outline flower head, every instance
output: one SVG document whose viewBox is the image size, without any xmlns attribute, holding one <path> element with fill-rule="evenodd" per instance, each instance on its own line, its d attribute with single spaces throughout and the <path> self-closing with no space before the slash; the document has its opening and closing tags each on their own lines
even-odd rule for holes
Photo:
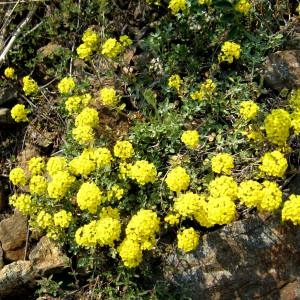
<svg viewBox="0 0 300 300">
<path fill-rule="evenodd" d="M 34 80 L 29 76 L 25 76 L 22 81 L 23 81 L 23 91 L 24 91 L 26 96 L 36 93 L 39 89 L 38 85 L 35 80 Z"/>
<path fill-rule="evenodd" d="M 187 147 L 192 149 L 196 149 L 199 143 L 199 133 L 195 130 L 186 130 L 188 131 L 184 131 L 181 137 L 181 140 Z"/>
<path fill-rule="evenodd" d="M 17 122 L 25 122 L 29 121 L 27 116 L 30 112 L 30 110 L 25 108 L 25 105 L 21 104 L 16 104 L 11 110 L 11 115 L 13 119 Z"/>
<path fill-rule="evenodd" d="M 218 57 L 220 63 L 221 62 L 225 62 L 232 63 L 234 59 L 239 59 L 241 51 L 241 49 L 240 45 L 234 42 L 227 41 L 222 45 L 221 50 L 221 52 Z"/>
<path fill-rule="evenodd" d="M 15 70 L 11 67 L 7 67 L 4 71 L 4 73 L 5 77 L 9 79 L 13 79 L 14 78 Z"/>
<path fill-rule="evenodd" d="M 72 92 L 76 85 L 74 79 L 71 77 L 64 77 L 58 84 L 58 89 L 61 94 L 67 94 L 71 92 Z"/>
<path fill-rule="evenodd" d="M 165 180 L 168 187 L 171 191 L 177 192 L 184 191 L 187 189 L 190 182 L 190 176 L 189 176 L 184 168 L 180 166 L 177 166 L 169 172 Z"/>
</svg>

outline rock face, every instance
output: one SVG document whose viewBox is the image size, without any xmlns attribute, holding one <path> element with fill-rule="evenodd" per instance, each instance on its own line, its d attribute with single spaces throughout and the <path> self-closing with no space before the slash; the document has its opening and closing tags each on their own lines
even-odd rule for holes
<svg viewBox="0 0 300 300">
<path fill-rule="evenodd" d="M 279 91 L 285 88 L 291 89 L 300 87 L 300 50 L 286 50 L 284 51 L 279 51 L 272 54 L 268 57 L 265 63 L 263 72 L 265 81 L 268 86 Z"/>
<path fill-rule="evenodd" d="M 27 218 L 21 214 L 16 212 L 12 216 L 0 222 L 0 239 L 4 253 L 4 257 L 9 260 L 19 260 L 24 258 L 24 254 L 27 230 Z"/>
<path fill-rule="evenodd" d="M 165 278 L 182 287 L 185 294 L 193 299 L 217 300 L 247 299 L 280 299 L 289 300 L 300 299 L 300 251 L 300 229 L 291 225 L 281 223 L 279 217 L 271 217 L 265 221 L 255 216 L 234 223 L 214 232 L 204 235 L 198 249 L 190 254 L 172 253 L 165 262 L 164 271 Z"/>
</svg>

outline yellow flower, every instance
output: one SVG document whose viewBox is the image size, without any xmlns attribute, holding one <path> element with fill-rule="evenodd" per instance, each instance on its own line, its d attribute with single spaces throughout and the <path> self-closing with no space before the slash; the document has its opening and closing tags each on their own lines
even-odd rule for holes
<svg viewBox="0 0 300 300">
<path fill-rule="evenodd" d="M 282 202 L 282 193 L 277 183 L 268 181 L 265 181 L 262 183 L 263 189 L 262 191 L 263 193 L 261 200 L 261 201 L 258 205 L 258 210 L 262 212 L 266 211 L 269 212 L 273 212 L 279 208 Z"/>
<path fill-rule="evenodd" d="M 93 158 L 96 163 L 97 167 L 98 168 L 102 168 L 109 167 L 111 164 L 112 158 L 113 160 L 112 155 L 108 148 L 102 147 L 98 147 L 100 148 L 96 148 L 93 152 Z"/>
<path fill-rule="evenodd" d="M 58 84 L 58 89 L 61 94 L 67 94 L 73 91 L 76 85 L 74 79 L 71 77 L 64 77 Z"/>
<path fill-rule="evenodd" d="M 58 226 L 64 228 L 68 228 L 70 223 L 72 219 L 72 213 L 65 210 L 61 210 L 56 213 L 55 213 L 53 217 L 55 226 Z"/>
<path fill-rule="evenodd" d="M 132 144 L 128 141 L 117 141 L 114 147 L 114 155 L 122 160 L 125 160 L 132 157 L 134 154 L 134 150 Z"/>
<path fill-rule="evenodd" d="M 29 112 L 30 114 L 30 110 L 25 108 L 25 105 L 21 104 L 16 104 L 11 110 L 11 115 L 13 119 L 17 122 L 25 122 L 29 121 L 28 117 L 27 116 Z"/>
<path fill-rule="evenodd" d="M 72 131 L 73 138 L 81 145 L 84 145 L 89 144 L 94 142 L 94 135 L 93 128 L 89 126 L 83 125 L 84 126 L 75 127 Z"/>
<path fill-rule="evenodd" d="M 95 31 L 90 28 L 89 28 L 83 33 L 82 40 L 86 45 L 87 45 L 93 48 L 95 48 L 96 47 L 98 42 L 99 42 L 99 37 Z"/>
<path fill-rule="evenodd" d="M 142 261 L 142 250 L 138 241 L 130 239 L 131 238 L 125 238 L 118 248 L 118 252 L 125 266 L 130 268 L 137 267 Z"/>
<path fill-rule="evenodd" d="M 47 182 L 46 178 L 40 175 L 35 175 L 31 177 L 29 184 L 29 188 L 30 194 L 35 195 L 41 196 L 46 194 L 47 190 Z"/>
<path fill-rule="evenodd" d="M 177 14 L 180 10 L 183 11 L 185 11 L 187 7 L 187 5 L 186 0 L 171 0 L 169 3 L 168 9 L 169 7 L 171 10 L 173 15 Z"/>
<path fill-rule="evenodd" d="M 251 3 L 247 0 L 239 0 L 235 6 L 235 10 L 245 15 L 247 15 L 252 7 Z"/>
<path fill-rule="evenodd" d="M 198 0 L 198 3 L 202 5 L 207 4 L 205 5 L 209 5 L 208 6 L 212 4 L 212 0 Z"/>
<path fill-rule="evenodd" d="M 183 230 L 177 234 L 178 244 L 178 248 L 184 251 L 185 252 L 190 252 L 196 249 L 199 243 L 199 235 L 195 230 L 195 229 L 191 227 Z"/>
<path fill-rule="evenodd" d="M 13 79 L 14 78 L 15 70 L 11 67 L 7 67 L 4 71 L 4 73 L 5 77 L 9 79 Z"/>
<path fill-rule="evenodd" d="M 248 180 L 241 182 L 238 188 L 238 198 L 240 199 L 241 203 L 244 203 L 247 207 L 258 206 L 261 201 L 263 196 L 262 189 L 263 188 L 261 184 L 256 181 L 251 180 Z"/>
<path fill-rule="evenodd" d="M 181 140 L 187 147 L 192 149 L 196 149 L 199 143 L 199 135 L 197 131 L 195 130 L 186 130 L 188 131 L 184 131 L 181 137 Z"/>
<path fill-rule="evenodd" d="M 32 204 L 32 199 L 30 195 L 26 194 L 20 194 L 19 196 L 15 194 L 13 194 L 9 199 L 9 203 L 15 207 L 17 209 L 23 214 L 25 215 L 34 214 L 36 211 L 35 207 Z"/>
<path fill-rule="evenodd" d="M 221 197 L 222 196 L 227 196 L 234 200 L 237 198 L 237 194 L 238 186 L 233 177 L 223 175 L 223 176 L 218 177 L 213 180 L 209 183 L 208 189 L 211 196 L 215 198 Z"/>
<path fill-rule="evenodd" d="M 242 118 L 246 120 L 250 120 L 255 118 L 259 110 L 259 107 L 255 102 L 251 101 L 243 101 L 240 106 L 240 110 L 239 112 Z"/>
<path fill-rule="evenodd" d="M 119 39 L 119 40 L 123 47 L 126 47 L 132 45 L 133 42 L 132 41 L 127 35 L 121 35 Z"/>
<path fill-rule="evenodd" d="M 36 220 L 36 224 L 39 228 L 44 229 L 53 225 L 53 220 L 52 215 L 48 213 L 43 210 L 41 210 L 38 214 Z"/>
<path fill-rule="evenodd" d="M 267 175 L 272 176 L 279 177 L 283 177 L 288 166 L 288 162 L 284 156 L 281 152 L 276 150 L 276 151 L 269 152 L 265 153 L 263 157 L 261 159 L 262 165 L 259 166 L 259 169 L 267 174 Z"/>
<path fill-rule="evenodd" d="M 10 171 L 9 176 L 10 181 L 15 185 L 19 185 L 23 187 L 26 185 L 27 181 L 26 175 L 25 172 L 22 168 L 18 167 L 14 168 Z"/>
<path fill-rule="evenodd" d="M 203 83 L 198 86 L 198 90 L 195 91 L 190 94 L 190 97 L 194 100 L 202 101 L 202 100 L 206 99 L 210 99 L 215 91 L 217 86 L 215 82 L 212 79 L 208 78 Z"/>
<path fill-rule="evenodd" d="M 46 169 L 50 176 L 52 176 L 57 173 L 57 172 L 66 170 L 67 168 L 67 161 L 65 157 L 55 156 L 57 157 L 51 157 L 48 161 L 46 165 Z"/>
<path fill-rule="evenodd" d="M 180 214 L 176 213 L 169 213 L 164 219 L 164 221 L 172 226 L 174 225 L 178 225 L 180 221 Z"/>
<path fill-rule="evenodd" d="M 156 179 L 157 172 L 155 167 L 153 163 L 149 163 L 148 161 L 144 160 L 139 160 L 134 163 L 131 168 L 130 172 L 129 177 L 136 180 L 142 186 L 150 182 L 153 183 Z"/>
<path fill-rule="evenodd" d="M 26 163 L 28 164 L 28 168 L 32 175 L 39 175 L 45 170 L 46 166 L 46 164 L 44 158 L 40 157 L 33 157 Z"/>
<path fill-rule="evenodd" d="M 232 169 L 234 168 L 234 159 L 231 154 L 225 153 L 221 153 L 216 155 L 211 159 L 212 171 L 219 174 L 222 173 L 229 175 L 232 173 Z"/>
<path fill-rule="evenodd" d="M 108 106 L 115 107 L 118 103 L 119 99 L 116 94 L 116 90 L 114 88 L 106 87 L 100 90 L 100 100 L 103 104 Z"/>
<path fill-rule="evenodd" d="M 169 172 L 165 180 L 168 187 L 171 191 L 177 192 L 184 191 L 187 189 L 190 182 L 190 176 L 189 176 L 184 168 L 180 166 L 177 166 Z"/>
<path fill-rule="evenodd" d="M 93 108 L 85 107 L 81 112 L 75 119 L 75 125 L 76 127 L 85 126 L 89 126 L 93 128 L 95 128 L 99 123 L 99 118 L 97 110 Z"/>
<path fill-rule="evenodd" d="M 47 189 L 49 197 L 58 200 L 64 197 L 67 193 L 75 181 L 76 178 L 68 173 L 67 171 L 57 171 L 52 177 L 52 182 L 51 180 L 48 184 L 48 188 Z"/>
<path fill-rule="evenodd" d="M 23 81 L 23 90 L 25 93 L 25 95 L 28 95 L 36 93 L 39 89 L 38 84 L 29 76 L 25 76 L 22 81 Z"/>
<path fill-rule="evenodd" d="M 114 38 L 109 38 L 102 46 L 101 54 L 109 58 L 114 58 L 120 54 L 122 52 L 123 48 L 121 44 Z"/>
<path fill-rule="evenodd" d="M 168 79 L 168 86 L 169 88 L 173 88 L 177 90 L 178 91 L 179 91 L 182 83 L 182 81 L 179 75 L 177 74 L 173 75 Z"/>
<path fill-rule="evenodd" d="M 77 202 L 80 209 L 83 210 L 87 209 L 90 213 L 96 213 L 98 206 L 103 202 L 104 198 L 102 197 L 102 193 L 101 191 L 95 183 L 91 183 L 87 182 L 82 184 L 77 194 Z"/>
<path fill-rule="evenodd" d="M 87 93 L 80 96 L 72 96 L 67 99 L 65 103 L 66 108 L 70 115 L 71 114 L 77 113 L 89 104 L 92 98 L 92 96 L 88 93 Z"/>
<path fill-rule="evenodd" d="M 82 175 L 83 177 L 87 177 L 91 172 L 95 171 L 96 167 L 96 166 L 95 162 L 87 158 L 82 155 L 76 157 L 69 162 L 69 169 L 72 174 L 77 175 Z"/>
<path fill-rule="evenodd" d="M 227 61 L 228 63 L 232 63 L 234 59 L 239 59 L 241 51 L 241 48 L 239 44 L 233 42 L 227 41 L 222 45 L 221 50 L 221 52 L 218 57 L 219 62 L 223 62 Z"/>
<path fill-rule="evenodd" d="M 92 47 L 84 43 L 82 44 L 81 44 L 77 47 L 76 51 L 79 57 L 79 58 L 84 59 L 88 58 L 92 53 L 93 51 Z"/>
<path fill-rule="evenodd" d="M 295 225 L 300 225 L 300 196 L 292 194 L 293 195 L 290 195 L 288 200 L 284 203 L 282 211 L 282 220 L 285 221 L 289 220 Z"/>
</svg>

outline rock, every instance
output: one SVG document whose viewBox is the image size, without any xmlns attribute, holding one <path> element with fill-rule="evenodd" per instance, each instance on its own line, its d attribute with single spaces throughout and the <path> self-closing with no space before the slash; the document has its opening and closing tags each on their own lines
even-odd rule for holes
<svg viewBox="0 0 300 300">
<path fill-rule="evenodd" d="M 2 105 L 8 102 L 9 102 L 14 99 L 17 98 L 17 89 L 15 88 L 8 87 L 0 89 L 0 105 Z"/>
<path fill-rule="evenodd" d="M 11 116 L 10 109 L 6 108 L 0 108 L 0 123 L 3 124 L 11 124 L 15 122 L 12 118 Z"/>
<path fill-rule="evenodd" d="M 7 218 L 0 222 L 0 239 L 4 253 L 11 250 L 15 250 L 24 246 L 26 240 L 27 228 L 27 217 L 16 211 L 15 211 L 14 215 L 11 216 Z"/>
<path fill-rule="evenodd" d="M 284 51 L 279 51 L 272 54 L 268 57 L 264 65 L 263 69 L 263 73 L 266 84 L 273 89 L 280 91 L 284 88 L 290 89 L 299 88 L 300 86 L 300 50 L 286 50 Z"/>
<path fill-rule="evenodd" d="M 24 259 L 25 249 L 25 245 L 17 249 L 13 250 L 6 250 L 4 255 L 6 260 L 13 261 L 23 260 Z"/>
<path fill-rule="evenodd" d="M 32 286 L 34 282 L 34 275 L 32 263 L 29 261 L 18 261 L 9 264 L 3 267 L 0 271 L 0 296 L 2 297 L 18 295 L 18 294 L 22 295 L 22 291 L 28 288 L 28 286 Z M 1 300 L 6 298 L 0 298 Z"/>
<path fill-rule="evenodd" d="M 29 259 L 34 266 L 35 270 L 38 274 L 42 276 L 46 276 L 50 274 L 55 272 L 60 271 L 66 268 L 70 265 L 69 258 L 63 254 L 60 248 L 53 242 L 45 236 L 40 239 L 40 240 L 36 246 L 29 255 Z"/>
<path fill-rule="evenodd" d="M 3 258 L 3 251 L 1 246 L 0 249 L 0 271 L 2 269 L 4 265 Z"/>
<path fill-rule="evenodd" d="M 299 299 L 300 292 L 298 279 L 300 275 L 300 229 L 290 224 L 282 224 L 279 217 L 271 216 L 264 221 L 256 216 L 252 216 L 247 219 L 235 222 L 216 231 L 204 235 L 197 250 L 189 254 L 176 253 L 170 254 L 163 264 L 164 277 L 179 286 L 184 287 L 184 294 L 194 299 L 252 299 L 256 298 L 267 299 Z M 280 298 L 280 295 L 299 295 L 291 298 Z"/>
</svg>

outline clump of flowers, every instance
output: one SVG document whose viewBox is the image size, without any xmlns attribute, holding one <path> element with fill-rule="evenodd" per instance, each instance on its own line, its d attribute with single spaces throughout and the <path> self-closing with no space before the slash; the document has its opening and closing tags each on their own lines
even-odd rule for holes
<svg viewBox="0 0 300 300">
<path fill-rule="evenodd" d="M 96 164 L 96 167 L 99 168 L 103 168 L 107 167 L 111 165 L 112 157 L 110 150 L 104 147 L 101 147 L 94 149 L 92 157 Z"/>
<path fill-rule="evenodd" d="M 227 41 L 222 45 L 221 50 L 221 52 L 218 57 L 219 62 L 227 62 L 231 64 L 232 63 L 234 59 L 239 59 L 241 51 L 241 49 L 240 45 L 234 42 Z"/>
<path fill-rule="evenodd" d="M 264 211 L 269 212 L 273 212 L 279 208 L 282 202 L 282 193 L 277 183 L 268 181 L 267 180 L 262 183 L 263 189 L 262 191 L 263 193 L 261 200 L 258 204 L 258 210 L 264 212 Z"/>
<path fill-rule="evenodd" d="M 58 84 L 58 89 L 61 94 L 67 94 L 73 91 L 76 85 L 74 79 L 71 77 L 64 77 Z"/>
<path fill-rule="evenodd" d="M 190 94 L 190 97 L 194 100 L 202 101 L 202 100 L 211 98 L 213 94 L 216 90 L 217 85 L 216 84 L 212 79 L 208 78 L 204 81 L 204 82 L 198 85 L 198 89 Z"/>
<path fill-rule="evenodd" d="M 300 109 L 299 111 L 295 111 L 291 113 L 290 118 L 291 116 L 291 126 L 293 129 L 295 134 L 298 135 L 300 134 Z"/>
<path fill-rule="evenodd" d="M 188 252 L 190 252 L 196 249 L 199 243 L 199 235 L 195 230 L 194 228 L 190 227 L 190 228 L 182 230 L 177 234 L 178 244 L 178 248 L 182 250 L 187 253 Z"/>
<path fill-rule="evenodd" d="M 227 196 L 233 200 L 237 199 L 237 194 L 238 186 L 233 177 L 227 176 L 221 176 L 216 178 L 210 182 L 208 188 L 210 195 L 214 198 L 222 197 L 223 196 Z"/>
<path fill-rule="evenodd" d="M 129 176 L 137 181 L 137 183 L 143 186 L 144 185 L 151 182 L 152 184 L 156 179 L 157 171 L 153 163 L 149 163 L 148 161 L 144 160 L 139 160 L 134 163 L 131 168 Z"/>
<path fill-rule="evenodd" d="M 91 172 L 95 171 L 96 167 L 96 163 L 87 157 L 83 155 L 80 155 L 80 156 L 73 158 L 69 163 L 69 169 L 71 173 L 77 176 L 80 175 L 84 177 L 87 177 Z"/>
<path fill-rule="evenodd" d="M 98 35 L 93 29 L 89 28 L 83 33 L 82 40 L 84 43 L 80 45 L 79 46 L 76 50 L 78 55 L 82 59 L 88 58 L 97 47 L 97 46 L 99 42 L 99 37 Z"/>
<path fill-rule="evenodd" d="M 282 220 L 285 221 L 289 220 L 290 221 L 295 225 L 300 225 L 300 196 L 292 194 L 293 195 L 290 195 L 287 201 L 285 201 L 283 206 L 282 213 Z"/>
<path fill-rule="evenodd" d="M 65 157 L 57 156 L 49 158 L 49 159 L 46 165 L 46 169 L 48 173 L 52 178 L 53 176 L 53 175 L 60 171 L 63 171 L 67 169 L 67 161 Z"/>
<path fill-rule="evenodd" d="M 75 125 L 76 127 L 85 126 L 89 126 L 93 128 L 95 128 L 99 123 L 99 118 L 97 110 L 93 108 L 85 107 L 81 112 L 75 119 Z"/>
<path fill-rule="evenodd" d="M 16 104 L 11 110 L 11 115 L 14 120 L 19 123 L 20 122 L 25 122 L 29 121 L 28 117 L 27 116 L 30 112 L 30 110 L 25 108 L 25 105 L 21 104 Z"/>
<path fill-rule="evenodd" d="M 94 142 L 94 132 L 92 127 L 86 125 L 82 125 L 82 126 L 75 127 L 72 131 L 73 138 L 81 145 L 85 145 L 90 144 Z"/>
<path fill-rule="evenodd" d="M 168 187 L 171 191 L 178 192 L 184 191 L 188 188 L 190 181 L 190 177 L 184 168 L 180 166 L 177 166 L 169 172 L 165 180 Z"/>
<path fill-rule="evenodd" d="M 36 220 L 35 219 L 35 224 L 38 228 L 45 229 L 48 227 L 54 226 L 53 225 L 53 218 L 51 214 L 46 212 L 45 210 L 41 210 L 38 214 Z"/>
<path fill-rule="evenodd" d="M 198 0 L 198 2 L 200 5 L 204 5 L 204 4 L 209 6 L 210 5 L 212 4 L 212 0 Z"/>
<path fill-rule="evenodd" d="M 7 67 L 4 71 L 4 73 L 5 77 L 9 79 L 13 79 L 15 74 L 15 72 L 14 68 L 10 67 Z"/>
<path fill-rule="evenodd" d="M 195 130 L 186 130 L 188 131 L 184 131 L 181 137 L 181 140 L 187 147 L 192 149 L 196 149 L 199 143 L 199 135 L 197 131 Z"/>
<path fill-rule="evenodd" d="M 35 175 L 30 178 L 29 186 L 29 190 L 30 194 L 39 196 L 46 195 L 47 191 L 47 182 L 46 178 L 40 175 Z"/>
<path fill-rule="evenodd" d="M 54 225 L 63 228 L 68 228 L 70 223 L 72 219 L 72 213 L 67 211 L 63 209 L 54 214 L 53 218 L 54 220 Z"/>
<path fill-rule="evenodd" d="M 121 43 L 116 40 L 118 39 L 112 38 L 107 39 L 105 42 L 102 46 L 102 50 L 101 51 L 102 55 L 103 55 L 109 58 L 114 58 L 120 54 L 122 52 L 123 48 Z"/>
<path fill-rule="evenodd" d="M 151 250 L 155 246 L 156 242 L 155 238 L 155 234 L 159 232 L 159 219 L 156 213 L 150 210 L 141 209 L 137 214 L 132 217 L 128 224 L 126 228 L 126 236 L 125 238 L 118 248 L 119 254 L 125 266 L 132 268 L 137 266 L 141 263 L 142 259 L 142 250 Z"/>
<path fill-rule="evenodd" d="M 36 210 L 32 202 L 32 200 L 31 196 L 27 194 L 23 194 L 17 195 L 18 194 L 13 194 L 9 199 L 9 203 L 21 212 L 22 214 L 27 215 L 35 213 Z"/>
<path fill-rule="evenodd" d="M 233 167 L 234 169 L 234 159 L 231 154 L 225 153 L 220 153 L 213 157 L 212 157 L 211 161 L 212 171 L 219 174 L 223 173 L 227 175 L 230 175 L 232 172 Z"/>
<path fill-rule="evenodd" d="M 240 108 L 239 112 L 242 118 L 246 120 L 250 120 L 254 119 L 257 115 L 259 111 L 259 106 L 253 101 L 243 101 L 240 106 Z"/>
<path fill-rule="evenodd" d="M 110 107 L 114 107 L 118 104 L 119 98 L 116 93 L 116 91 L 114 88 L 110 87 L 106 87 L 100 90 L 100 100 L 103 104 L 108 106 Z"/>
<path fill-rule="evenodd" d="M 124 48 L 129 46 L 133 44 L 133 41 L 126 35 L 121 35 L 119 38 L 120 43 L 121 43 Z"/>
<path fill-rule="evenodd" d="M 263 157 L 261 159 L 262 165 L 259 166 L 259 169 L 265 173 L 270 176 L 281 177 L 283 177 L 288 166 L 288 162 L 284 156 L 281 152 L 276 150 L 276 151 L 269 152 L 265 153 Z"/>
<path fill-rule="evenodd" d="M 128 141 L 117 141 L 114 147 L 114 155 L 122 160 L 125 160 L 132 157 L 134 154 L 134 150 L 132 144 Z"/>
<path fill-rule="evenodd" d="M 27 179 L 25 171 L 20 167 L 16 167 L 11 170 L 9 174 L 9 180 L 15 185 L 25 186 L 27 182 Z"/>
<path fill-rule="evenodd" d="M 80 96 L 71 96 L 66 100 L 65 105 L 66 108 L 69 113 L 69 114 L 73 114 L 77 113 L 84 108 L 91 102 L 92 96 L 88 93 L 87 93 Z"/>
<path fill-rule="evenodd" d="M 39 89 L 37 82 L 34 80 L 28 75 L 28 76 L 23 77 L 22 82 L 23 80 L 23 90 L 26 96 L 36 93 Z"/>
<path fill-rule="evenodd" d="M 273 109 L 270 114 L 269 113 L 265 119 L 264 124 L 267 137 L 268 140 L 272 143 L 276 145 L 281 146 L 285 145 L 288 138 L 290 134 L 289 130 L 291 126 L 291 120 L 290 116 L 288 112 L 282 109 Z"/>
<path fill-rule="evenodd" d="M 77 194 L 77 203 L 81 210 L 85 210 L 86 208 L 89 212 L 93 213 L 96 213 L 98 207 L 102 202 L 104 199 L 101 191 L 95 183 L 91 182 L 86 182 L 81 185 L 81 186 Z"/>
<path fill-rule="evenodd" d="M 169 3 L 168 9 L 169 7 L 171 10 L 173 15 L 177 14 L 180 10 L 183 11 L 185 11 L 187 7 L 187 5 L 186 0 L 171 0 Z"/>
<path fill-rule="evenodd" d="M 246 205 L 248 207 L 256 206 L 261 202 L 263 195 L 262 189 L 263 187 L 261 184 L 256 181 L 252 180 L 247 180 L 242 182 L 241 182 L 238 188 L 238 197 L 242 203 Z"/>
<path fill-rule="evenodd" d="M 75 177 L 71 175 L 68 171 L 57 171 L 52 177 L 52 179 L 48 184 L 47 190 L 49 197 L 54 199 L 59 200 L 65 196 L 71 187 L 75 180 Z"/>
<path fill-rule="evenodd" d="M 252 7 L 251 3 L 247 0 L 240 0 L 236 3 L 235 8 L 235 10 L 245 15 L 247 15 Z"/>
<path fill-rule="evenodd" d="M 230 223 L 235 219 L 236 215 L 236 207 L 231 197 L 225 195 L 221 195 L 216 197 L 214 196 L 208 198 L 207 209 L 207 213 L 208 219 L 211 224 L 217 224 L 221 225 Z"/>
<path fill-rule="evenodd" d="M 28 168 L 32 175 L 38 175 L 42 174 L 46 167 L 46 164 L 44 158 L 40 157 L 32 157 L 28 162 Z"/>
<path fill-rule="evenodd" d="M 170 76 L 168 80 L 168 86 L 169 88 L 173 88 L 177 90 L 177 92 L 179 91 L 182 84 L 182 80 L 178 74 L 173 74 L 175 75 Z"/>
</svg>

